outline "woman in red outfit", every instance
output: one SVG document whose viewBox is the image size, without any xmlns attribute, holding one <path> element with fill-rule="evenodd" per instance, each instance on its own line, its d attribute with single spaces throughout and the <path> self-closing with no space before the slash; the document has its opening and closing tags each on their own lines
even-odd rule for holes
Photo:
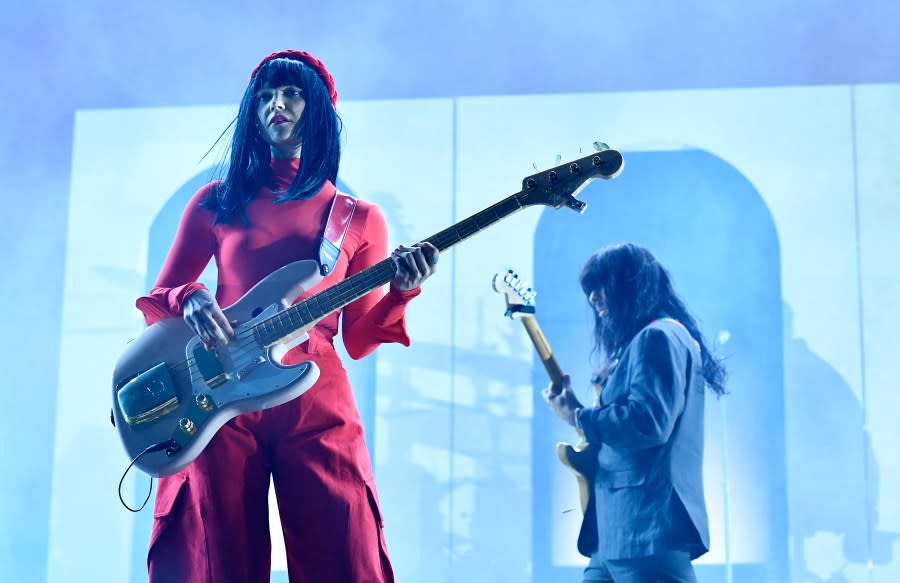
<svg viewBox="0 0 900 583">
<path fill-rule="evenodd" d="M 301 397 L 273 409 L 240 415 L 222 427 L 200 456 L 181 472 L 159 479 L 148 559 L 151 583 L 269 583 L 271 556 L 267 505 L 270 477 L 275 485 L 291 583 L 381 583 L 394 581 L 387 555 L 370 461 L 349 381 L 332 344 L 340 322 L 337 311 L 321 320 L 310 332 L 308 341 L 285 354 L 284 363 L 314 360 L 321 372 L 318 382 Z M 188 203 L 170 252 L 152 291 L 136 301 L 148 324 L 165 317 L 182 316 L 207 345 L 226 344 L 234 333 L 220 307 L 232 304 L 269 273 L 292 261 L 317 258 L 325 223 L 334 197 L 340 154 L 340 121 L 335 110 L 337 95 L 332 78 L 321 62 L 304 51 L 284 51 L 267 56 L 253 72 L 235 122 L 226 179 L 203 186 Z M 376 290 L 341 309 L 341 334 L 349 355 L 360 359 L 385 342 L 409 343 L 404 320 L 405 305 L 419 293 L 419 285 L 433 273 L 439 251 L 425 243 L 393 252 L 398 269 L 387 293 Z M 384 259 L 388 255 L 386 222 L 378 208 L 360 199 L 351 220 L 336 265 L 322 283 L 302 296 L 309 296 Z M 213 257 L 219 274 L 215 296 L 195 280 Z"/>
</svg>

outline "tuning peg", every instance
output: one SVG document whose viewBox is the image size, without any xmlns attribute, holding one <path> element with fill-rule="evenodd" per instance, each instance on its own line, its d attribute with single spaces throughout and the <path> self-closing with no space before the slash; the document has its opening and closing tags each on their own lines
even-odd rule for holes
<svg viewBox="0 0 900 583">
<path fill-rule="evenodd" d="M 556 154 L 555 159 L 554 166 L 560 165 L 562 158 L 561 154 Z"/>
<path fill-rule="evenodd" d="M 598 141 L 594 141 L 592 145 L 596 152 L 600 152 L 611 149 L 609 145 L 603 142 Z"/>
<path fill-rule="evenodd" d="M 532 162 L 533 169 L 536 171 L 540 171 L 540 170 L 537 165 L 536 162 Z"/>
</svg>

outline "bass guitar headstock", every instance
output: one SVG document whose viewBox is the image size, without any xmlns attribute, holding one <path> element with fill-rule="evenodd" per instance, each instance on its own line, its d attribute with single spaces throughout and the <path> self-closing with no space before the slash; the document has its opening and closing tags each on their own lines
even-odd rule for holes
<svg viewBox="0 0 900 583">
<path fill-rule="evenodd" d="M 591 181 L 595 179 L 611 180 L 621 173 L 625 162 L 621 153 L 600 142 L 594 142 L 594 153 L 528 176 L 523 179 L 521 195 L 523 205 L 546 205 L 557 209 L 565 206 L 582 213 L 586 207 L 586 203 L 574 197 Z"/>
</svg>

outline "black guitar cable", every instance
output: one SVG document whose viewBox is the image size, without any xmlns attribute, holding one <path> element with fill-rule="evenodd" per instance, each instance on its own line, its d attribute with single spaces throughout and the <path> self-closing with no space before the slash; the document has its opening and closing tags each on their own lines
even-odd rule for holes
<svg viewBox="0 0 900 583">
<path fill-rule="evenodd" d="M 146 454 L 169 448 L 177 445 L 175 441 L 171 439 L 166 441 L 157 443 L 149 446 L 135 457 L 130 463 L 121 477 L 118 487 L 118 494 L 121 504 L 128 510 L 134 513 L 140 512 L 146 505 L 153 491 L 153 476 L 150 477 L 150 487 L 147 495 L 140 507 L 136 509 L 129 506 L 124 500 L 122 493 L 122 486 L 125 478 L 130 470 L 139 459 Z"/>
</svg>

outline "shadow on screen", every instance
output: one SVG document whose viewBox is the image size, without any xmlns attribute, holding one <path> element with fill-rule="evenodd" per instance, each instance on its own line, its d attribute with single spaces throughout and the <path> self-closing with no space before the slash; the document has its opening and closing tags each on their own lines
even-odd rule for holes
<svg viewBox="0 0 900 583">
<path fill-rule="evenodd" d="M 784 303 L 786 441 L 787 447 L 789 530 L 791 545 L 791 574 L 793 583 L 842 583 L 850 580 L 843 572 L 848 562 L 860 564 L 888 564 L 892 559 L 892 545 L 898 534 L 877 530 L 878 518 L 877 504 L 880 484 L 878 466 L 865 425 L 862 405 L 853 390 L 835 368 L 812 350 L 805 339 L 795 336 L 793 328 L 793 309 Z"/>
</svg>

